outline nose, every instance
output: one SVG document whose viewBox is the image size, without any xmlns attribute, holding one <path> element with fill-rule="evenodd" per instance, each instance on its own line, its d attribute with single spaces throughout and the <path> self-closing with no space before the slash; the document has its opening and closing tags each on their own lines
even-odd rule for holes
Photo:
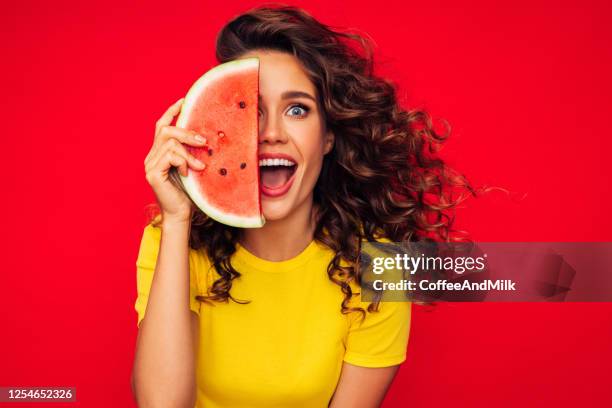
<svg viewBox="0 0 612 408">
<path fill-rule="evenodd" d="M 282 127 L 275 115 L 269 114 L 261 114 L 259 118 L 259 144 L 265 143 L 270 144 L 282 143 L 286 143 L 287 139 Z"/>
</svg>

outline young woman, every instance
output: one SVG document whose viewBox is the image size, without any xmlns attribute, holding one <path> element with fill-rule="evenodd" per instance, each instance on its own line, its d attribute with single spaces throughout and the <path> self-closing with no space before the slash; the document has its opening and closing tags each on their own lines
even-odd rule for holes
<svg viewBox="0 0 612 408">
<path fill-rule="evenodd" d="M 185 175 L 188 168 L 203 168 L 183 145 L 204 146 L 206 138 L 170 125 L 181 109 L 182 99 L 170 107 L 157 122 L 154 143 L 145 161 L 146 177 L 157 197 L 160 215 L 145 228 L 137 261 L 138 297 L 136 303 L 139 329 L 133 374 L 134 395 L 141 407 L 378 407 L 406 355 L 411 313 L 410 302 L 361 302 L 359 260 L 361 242 L 379 240 L 402 241 L 428 237 L 446 240 L 451 221 L 444 212 L 455 204 L 441 186 L 457 181 L 433 152 L 433 146 L 445 139 L 434 131 L 429 116 L 421 110 L 403 111 L 398 104 L 394 86 L 373 75 L 368 43 L 358 35 L 333 31 L 300 9 L 289 7 L 265 7 L 249 11 L 228 23 L 217 36 L 217 58 L 220 63 L 241 58 L 260 58 L 260 157 L 282 157 L 296 164 L 290 170 L 261 169 L 262 208 L 267 223 L 260 229 L 238 229 L 217 223 L 200 212 L 172 179 L 173 167 Z"/>
</svg>

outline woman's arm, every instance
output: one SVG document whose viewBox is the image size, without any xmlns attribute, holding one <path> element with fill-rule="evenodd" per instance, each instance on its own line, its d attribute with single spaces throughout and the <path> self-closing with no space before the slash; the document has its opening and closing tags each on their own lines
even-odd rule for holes
<svg viewBox="0 0 612 408">
<path fill-rule="evenodd" d="M 179 114 L 183 101 L 179 100 L 167 110 L 157 123 L 153 145 L 145 160 L 146 178 L 153 190 L 161 209 L 162 220 L 160 245 L 146 308 L 146 316 L 140 323 L 133 369 L 133 387 L 136 400 L 140 408 L 159 407 L 169 408 L 180 407 L 194 408 L 196 396 L 195 366 L 196 368 L 198 321 L 192 315 L 190 308 L 189 236 L 192 206 L 188 197 L 171 182 L 169 171 L 175 166 L 182 175 L 186 175 L 188 167 L 202 170 L 204 165 L 187 152 L 183 144 L 201 146 L 206 143 L 202 137 L 170 125 L 174 117 Z"/>
<path fill-rule="evenodd" d="M 355 366 L 345 362 L 344 361 L 339 382 L 329 405 L 330 408 L 378 408 L 382 403 L 389 387 L 398 371 L 399 365 L 380 368 L 371 368 Z"/>
<path fill-rule="evenodd" d="M 170 222 L 163 222 L 159 254 L 147 304 L 146 315 L 139 327 L 133 373 L 134 389 L 136 399 L 140 408 L 157 407 L 193 407 L 195 403 L 195 370 L 198 326 L 198 320 L 189 307 L 189 272 L 188 249 L 189 223 Z"/>
</svg>

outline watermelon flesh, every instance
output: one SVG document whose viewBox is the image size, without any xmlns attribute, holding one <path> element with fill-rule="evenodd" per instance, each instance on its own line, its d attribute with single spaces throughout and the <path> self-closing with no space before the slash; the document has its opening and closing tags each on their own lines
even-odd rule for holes
<svg viewBox="0 0 612 408">
<path fill-rule="evenodd" d="M 202 171 L 189 168 L 187 176 L 179 177 L 186 191 L 194 203 L 206 214 L 217 221 L 227 225 L 245 228 L 255 228 L 263 226 L 265 222 L 261 207 L 259 181 L 258 148 L 258 106 L 259 58 L 244 58 L 218 65 L 199 78 L 187 93 L 181 112 L 177 120 L 176 126 L 196 132 L 206 138 L 208 146 L 202 147 L 185 146 L 190 153 L 204 163 L 206 167 Z"/>
</svg>

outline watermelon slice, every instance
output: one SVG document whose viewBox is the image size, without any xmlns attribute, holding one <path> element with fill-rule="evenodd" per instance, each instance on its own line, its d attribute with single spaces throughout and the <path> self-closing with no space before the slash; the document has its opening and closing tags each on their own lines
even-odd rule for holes
<svg viewBox="0 0 612 408">
<path fill-rule="evenodd" d="M 200 171 L 189 168 L 187 176 L 179 177 L 186 191 L 196 205 L 206 214 L 217 221 L 227 225 L 245 228 L 254 228 L 263 226 L 265 222 L 261 208 L 259 184 L 258 147 L 258 106 L 259 58 L 244 58 L 218 65 L 207 72 L 195 82 L 186 95 L 182 109 L 176 123 L 177 127 L 195 131 L 207 139 L 207 146 L 201 147 L 186 146 L 189 152 L 204 163 L 206 167 Z"/>
</svg>

